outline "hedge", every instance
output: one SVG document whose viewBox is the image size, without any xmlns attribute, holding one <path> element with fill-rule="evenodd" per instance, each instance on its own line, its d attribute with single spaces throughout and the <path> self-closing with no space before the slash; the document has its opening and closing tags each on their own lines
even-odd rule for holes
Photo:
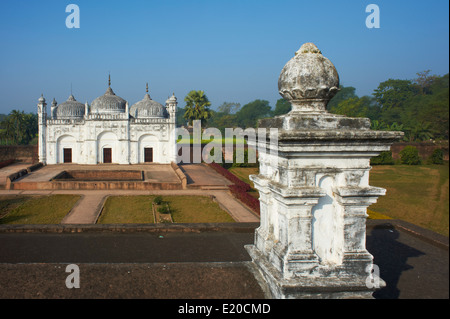
<svg viewBox="0 0 450 319">
<path fill-rule="evenodd" d="M 421 164 L 421 161 L 417 148 L 413 146 L 407 146 L 399 153 L 400 155 L 400 160 L 401 164 L 412 165 L 417 165 Z"/>
<path fill-rule="evenodd" d="M 251 186 L 248 184 L 242 181 L 229 171 L 218 164 L 213 162 L 214 163 L 207 164 L 214 169 L 220 174 L 225 177 L 229 180 L 235 184 L 233 185 L 228 185 L 229 189 L 234 196 L 248 206 L 253 210 L 259 215 L 260 213 L 260 203 L 258 199 L 254 197 L 247 193 L 247 192 L 251 190 Z"/>
<path fill-rule="evenodd" d="M 232 194 L 238 199 L 248 206 L 253 210 L 259 215 L 260 215 L 260 201 L 256 198 L 247 193 L 242 187 L 235 185 L 229 185 L 229 188 Z"/>
<path fill-rule="evenodd" d="M 251 186 L 246 183 L 242 181 L 229 171 L 218 164 L 213 162 L 214 163 L 207 164 L 215 170 L 220 174 L 236 185 L 241 187 L 247 191 L 251 190 Z"/>
<path fill-rule="evenodd" d="M 384 151 L 386 152 L 382 152 L 376 157 L 374 157 L 370 160 L 370 164 L 373 165 L 391 165 L 395 164 L 395 163 L 392 156 L 392 152 L 390 151 Z"/>
</svg>

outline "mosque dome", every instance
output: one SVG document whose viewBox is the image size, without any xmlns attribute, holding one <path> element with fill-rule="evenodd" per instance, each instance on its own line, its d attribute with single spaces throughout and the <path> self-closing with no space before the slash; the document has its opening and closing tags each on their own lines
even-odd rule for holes
<svg viewBox="0 0 450 319">
<path fill-rule="evenodd" d="M 124 113 L 126 110 L 126 101 L 120 97 L 116 95 L 109 86 L 105 94 L 95 99 L 91 104 L 90 113 Z"/>
<path fill-rule="evenodd" d="M 82 118 L 85 114 L 85 106 L 84 104 L 77 101 L 73 95 L 70 95 L 68 99 L 67 100 L 56 107 L 55 114 L 57 119 L 71 119 Z"/>
<path fill-rule="evenodd" d="M 105 94 L 99 97 L 92 101 L 90 109 L 90 113 L 105 113 L 109 114 L 126 113 L 126 106 L 127 102 L 123 99 L 115 94 L 111 87 L 111 80 L 109 76 L 108 84 L 108 88 L 105 93 Z"/>
<path fill-rule="evenodd" d="M 304 43 L 296 53 L 294 57 L 285 65 L 281 72 L 278 83 L 279 92 L 282 97 L 291 103 L 293 112 L 322 112 L 326 110 L 326 105 L 331 98 L 337 93 L 339 86 L 339 76 L 334 66 L 321 52 L 314 43 Z"/>
<path fill-rule="evenodd" d="M 150 95 L 148 93 L 148 86 L 147 84 L 146 94 L 142 100 L 131 106 L 130 111 L 130 115 L 135 118 L 152 118 L 157 117 L 161 118 L 165 117 L 165 107 L 159 103 L 151 99 Z"/>
</svg>

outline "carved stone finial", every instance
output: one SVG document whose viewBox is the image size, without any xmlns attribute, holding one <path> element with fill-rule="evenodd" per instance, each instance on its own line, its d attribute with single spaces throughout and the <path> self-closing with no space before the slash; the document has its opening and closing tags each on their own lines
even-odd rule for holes
<svg viewBox="0 0 450 319">
<path fill-rule="evenodd" d="M 279 92 L 282 97 L 290 102 L 292 106 L 292 114 L 299 113 L 326 112 L 326 106 L 329 100 L 337 93 L 339 86 L 339 76 L 334 66 L 321 52 L 314 43 L 304 43 L 296 53 L 294 57 L 285 65 L 281 72 L 278 83 Z"/>
</svg>

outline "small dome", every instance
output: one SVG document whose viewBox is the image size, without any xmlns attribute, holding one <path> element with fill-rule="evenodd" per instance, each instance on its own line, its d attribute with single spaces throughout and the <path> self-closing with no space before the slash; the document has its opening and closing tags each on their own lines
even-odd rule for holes
<svg viewBox="0 0 450 319">
<path fill-rule="evenodd" d="M 313 43 L 304 43 L 296 53 L 294 57 L 285 65 L 281 72 L 278 83 L 279 92 L 281 96 L 292 104 L 293 111 L 306 112 L 321 112 L 325 111 L 327 102 L 337 93 L 339 86 L 339 76 L 334 66 L 321 52 Z"/>
<path fill-rule="evenodd" d="M 175 96 L 173 92 L 173 95 L 166 100 L 166 104 L 172 103 L 176 103 L 177 102 L 177 98 Z"/>
<path fill-rule="evenodd" d="M 131 106 L 130 111 L 130 115 L 135 118 L 147 118 L 158 117 L 162 118 L 165 117 L 165 110 L 164 106 L 157 102 L 151 99 L 150 95 L 147 93 L 144 97 L 144 99 Z"/>
<path fill-rule="evenodd" d="M 56 119 L 73 119 L 82 118 L 85 114 L 85 106 L 84 104 L 77 101 L 76 100 L 72 94 L 67 100 L 56 107 L 55 113 Z"/>
<path fill-rule="evenodd" d="M 126 109 L 126 101 L 120 97 L 116 95 L 109 86 L 105 94 L 95 99 L 91 104 L 90 113 L 125 113 Z"/>
<path fill-rule="evenodd" d="M 45 99 L 43 96 L 43 94 L 41 94 L 41 96 L 38 101 L 41 103 L 45 103 L 46 100 Z"/>
</svg>

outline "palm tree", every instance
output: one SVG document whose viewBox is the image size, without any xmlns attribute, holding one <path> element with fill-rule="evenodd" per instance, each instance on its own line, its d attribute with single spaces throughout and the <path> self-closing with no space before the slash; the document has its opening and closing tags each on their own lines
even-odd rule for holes
<svg viewBox="0 0 450 319">
<path fill-rule="evenodd" d="M 413 121 L 413 123 L 408 127 L 405 130 L 407 133 L 410 142 L 415 141 L 425 141 L 434 138 L 434 136 L 431 130 L 431 124 L 427 122 L 421 122 Z"/>
<path fill-rule="evenodd" d="M 384 122 L 376 120 L 372 120 L 374 121 L 371 121 L 371 129 L 374 130 L 385 130 L 386 128 L 386 124 Z"/>
<path fill-rule="evenodd" d="M 190 126 L 194 120 L 201 120 L 202 127 L 205 123 L 211 116 L 211 112 L 209 108 L 211 104 L 208 99 L 203 90 L 198 91 L 192 90 L 187 95 L 184 100 L 186 103 L 184 118 L 189 121 Z"/>
</svg>

